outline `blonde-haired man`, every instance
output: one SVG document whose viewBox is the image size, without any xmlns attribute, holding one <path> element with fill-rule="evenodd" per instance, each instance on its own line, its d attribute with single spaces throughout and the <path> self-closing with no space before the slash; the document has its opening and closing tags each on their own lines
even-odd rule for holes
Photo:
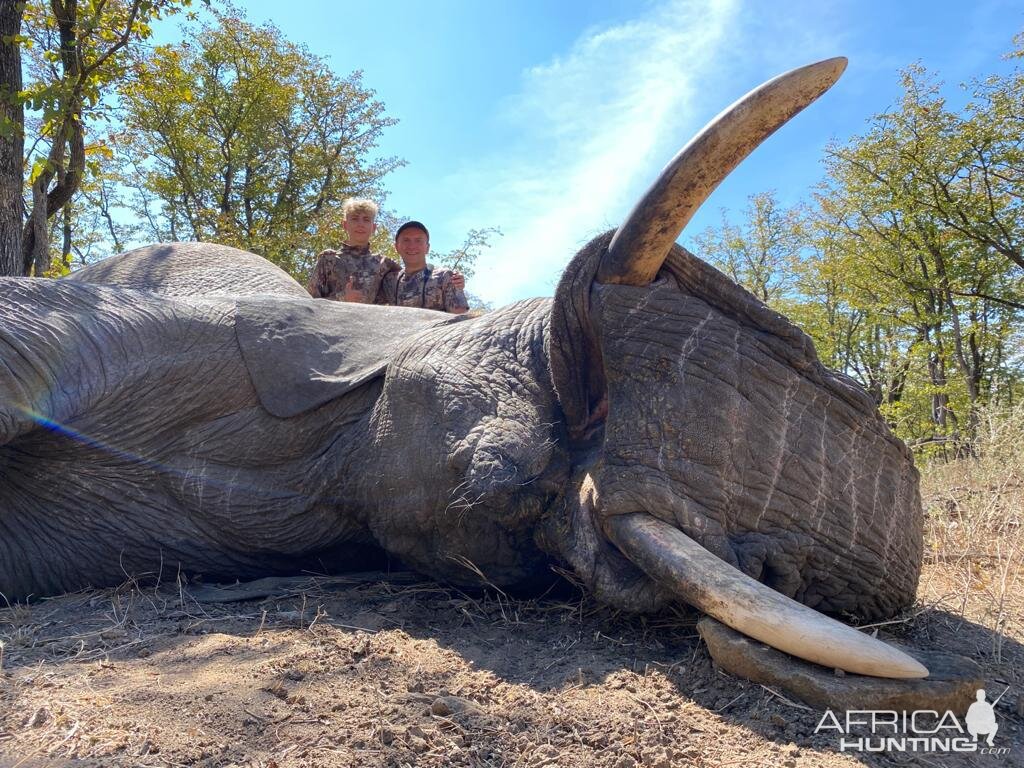
<svg viewBox="0 0 1024 768">
<path fill-rule="evenodd" d="M 343 228 L 346 234 L 346 242 L 337 250 L 329 249 L 320 253 L 306 290 L 315 298 L 324 298 L 338 301 L 386 304 L 387 300 L 381 291 L 382 280 L 388 275 L 399 270 L 397 263 L 378 254 L 371 253 L 369 245 L 370 239 L 375 232 L 378 207 L 374 201 L 361 198 L 348 198 L 343 205 Z"/>
</svg>

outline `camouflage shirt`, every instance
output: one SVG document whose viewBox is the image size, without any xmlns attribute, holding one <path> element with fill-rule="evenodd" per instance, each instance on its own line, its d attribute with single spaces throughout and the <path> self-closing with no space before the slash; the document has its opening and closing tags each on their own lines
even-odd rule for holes
<svg viewBox="0 0 1024 768">
<path fill-rule="evenodd" d="M 325 250 L 320 254 L 309 281 L 307 289 L 314 298 L 325 298 L 337 301 L 345 301 L 346 285 L 351 276 L 353 283 L 353 288 L 360 293 L 359 303 L 389 303 L 381 293 L 382 282 L 385 276 L 398 271 L 398 265 L 393 261 L 371 252 L 368 246 L 357 246 L 343 245 L 337 250 Z"/>
<path fill-rule="evenodd" d="M 468 310 L 468 304 L 463 290 L 456 289 L 452 283 L 454 273 L 450 269 L 428 267 L 408 275 L 404 268 L 397 273 L 387 275 L 382 288 L 386 303 L 399 306 L 417 307 L 453 313 Z"/>
</svg>

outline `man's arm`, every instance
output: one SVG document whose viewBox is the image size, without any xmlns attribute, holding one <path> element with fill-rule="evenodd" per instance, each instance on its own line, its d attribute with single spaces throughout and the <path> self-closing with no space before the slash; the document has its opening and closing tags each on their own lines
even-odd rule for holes
<svg viewBox="0 0 1024 768">
<path fill-rule="evenodd" d="M 468 303 L 463 289 L 464 285 L 464 279 L 459 273 L 449 273 L 443 283 L 442 294 L 443 295 L 444 311 L 453 314 L 461 315 L 468 311 Z M 455 277 L 458 277 L 462 287 L 457 287 Z"/>
<path fill-rule="evenodd" d="M 372 303 L 383 305 L 395 305 L 396 291 L 398 285 L 398 278 L 400 270 L 398 263 L 384 256 L 380 256 L 379 273 L 381 279 L 377 295 Z"/>
<path fill-rule="evenodd" d="M 318 258 L 317 262 L 312 271 L 306 288 L 310 295 L 314 298 L 323 298 L 321 287 L 323 283 L 322 266 L 324 260 L 324 256 L 322 253 Z"/>
<path fill-rule="evenodd" d="M 383 275 L 378 292 L 374 303 L 380 305 L 395 305 L 395 300 L 397 293 L 399 272 L 397 268 Z"/>
<path fill-rule="evenodd" d="M 328 277 L 327 260 L 334 255 L 334 251 L 326 250 L 319 254 L 316 264 L 313 269 L 307 286 L 307 290 L 313 298 L 323 298 L 329 296 L 331 291 Z"/>
</svg>

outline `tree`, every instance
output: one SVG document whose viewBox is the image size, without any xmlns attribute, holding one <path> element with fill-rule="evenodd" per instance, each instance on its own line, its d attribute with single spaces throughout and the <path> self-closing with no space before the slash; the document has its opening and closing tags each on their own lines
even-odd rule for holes
<svg viewBox="0 0 1024 768">
<path fill-rule="evenodd" d="M 467 232 L 462 244 L 458 248 L 435 257 L 436 262 L 442 266 L 462 273 L 467 278 L 472 277 L 475 272 L 476 262 L 484 250 L 490 247 L 491 237 L 503 235 L 499 227 L 486 227 L 478 229 L 472 229 Z"/>
<path fill-rule="evenodd" d="M 150 22 L 189 4 L 189 0 L 49 0 L 49 4 L 4 2 L 0 7 L 4 37 L 0 89 L 5 106 L 0 134 L 3 159 L 0 163 L 4 236 L 0 242 L 0 274 L 45 274 L 50 270 L 49 220 L 69 203 L 83 181 L 88 150 L 86 141 L 87 121 L 107 108 L 102 99 L 111 82 L 124 76 L 124 54 L 131 46 L 151 36 Z M 37 115 L 38 134 L 23 159 L 25 135 L 25 104 Z M 24 168 L 29 167 L 30 202 L 26 208 L 21 200 Z M 22 63 L 29 69 L 28 82 L 22 87 Z"/>
<path fill-rule="evenodd" d="M 245 20 L 230 7 L 181 43 L 157 47 L 148 58 L 135 61 L 135 75 L 122 88 L 124 131 L 116 139 L 118 152 L 132 160 L 121 181 L 134 191 L 133 207 L 149 238 L 215 240 L 259 253 L 297 276 L 303 273 L 320 250 L 342 239 L 340 203 L 351 194 L 381 197 L 380 180 L 403 162 L 395 158 L 370 159 L 382 130 L 394 123 L 373 91 L 363 85 L 360 71 L 341 78 L 304 47 L 287 41 L 274 25 L 254 26 Z"/>
<path fill-rule="evenodd" d="M 1024 73 L 1018 67 L 1008 75 L 983 79 L 970 85 L 972 100 L 960 111 L 949 109 L 939 84 L 920 66 L 911 66 L 902 73 L 903 94 L 897 106 L 873 118 L 866 133 L 826 149 L 826 178 L 811 202 L 798 212 L 780 209 L 770 192 L 752 196 L 742 220 L 699 235 L 702 255 L 769 304 L 796 320 L 813 339 L 824 363 L 855 378 L 869 391 L 900 436 L 916 444 L 935 443 L 970 452 L 982 407 L 990 403 L 1007 402 L 1018 395 L 1024 381 L 1024 336 L 1020 331 L 1024 302 Z M 1024 59 L 1024 33 L 1010 57 Z"/>
<path fill-rule="evenodd" d="M 721 229 L 708 228 L 697 236 L 696 241 L 702 256 L 766 303 L 770 304 L 784 295 L 789 288 L 792 276 L 792 268 L 798 254 L 797 221 L 795 213 L 780 207 L 773 191 L 750 195 L 741 227 L 729 222 L 723 210 Z"/>
<path fill-rule="evenodd" d="M 913 341 L 907 339 L 901 325 L 885 313 L 882 307 L 882 297 L 866 269 L 866 262 L 851 246 L 841 220 L 836 220 L 831 200 L 819 200 L 819 206 L 802 211 L 800 228 L 802 257 L 794 262 L 792 292 L 776 303 L 776 308 L 794 320 L 814 339 L 817 351 L 823 363 L 858 380 L 884 410 L 891 410 L 901 399 L 908 371 L 903 352 L 913 347 Z"/>
<path fill-rule="evenodd" d="M 434 259 L 439 265 L 462 273 L 468 280 L 474 275 L 477 261 L 481 254 L 491 246 L 491 239 L 496 236 L 501 237 L 503 234 L 499 227 L 486 227 L 477 229 L 472 229 L 467 232 L 461 245 L 456 249 L 439 255 Z M 470 306 L 473 311 L 489 311 L 493 309 L 492 305 L 470 290 L 468 284 L 465 293 Z"/>
<path fill-rule="evenodd" d="M 992 389 L 1007 361 L 1006 348 L 1024 306 L 1018 256 L 1024 232 L 1020 211 L 1020 174 L 1014 170 L 1010 145 L 1019 145 L 1021 136 L 1000 135 L 978 115 L 990 112 L 970 105 L 963 116 L 948 110 L 937 86 L 922 68 L 914 66 L 903 73 L 904 94 L 898 108 L 875 117 L 867 134 L 827 150 L 828 185 L 818 204 L 842 225 L 844 247 L 861 261 L 845 271 L 849 278 L 877 298 L 870 306 L 871 317 L 883 316 L 909 332 L 902 366 L 912 366 L 911 353 L 926 355 L 927 385 L 933 434 L 929 438 L 948 436 L 969 443 L 976 429 L 978 408 L 998 393 Z"/>
<path fill-rule="evenodd" d="M 20 275 L 22 271 L 21 232 L 23 221 L 23 203 L 22 199 L 24 139 L 24 103 L 22 97 L 21 45 L 20 40 L 24 3 L 13 0 L 0 0 L 0 276 Z"/>
<path fill-rule="evenodd" d="M 1006 258 L 1019 268 L 1024 269 L 1024 109 L 1024 71 L 1016 67 L 1008 76 L 994 76 L 971 83 L 973 99 L 961 115 L 947 112 L 922 67 L 911 67 L 904 73 L 905 107 L 934 111 L 934 119 L 924 124 L 935 131 L 933 143 L 928 135 L 915 136 L 915 141 L 904 154 L 908 172 L 914 178 L 913 202 L 965 240 Z M 1015 37 L 1016 48 L 1007 58 L 1024 58 L 1024 32 Z"/>
</svg>

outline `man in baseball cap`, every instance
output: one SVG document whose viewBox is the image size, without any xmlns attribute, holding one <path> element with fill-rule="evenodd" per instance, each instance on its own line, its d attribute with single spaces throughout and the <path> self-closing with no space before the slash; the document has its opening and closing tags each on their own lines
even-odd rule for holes
<svg viewBox="0 0 1024 768">
<path fill-rule="evenodd" d="M 396 274 L 388 275 L 382 287 L 386 301 L 390 304 L 431 309 L 456 314 L 464 314 L 469 308 L 464 292 L 464 277 L 449 269 L 432 267 L 425 259 L 429 250 L 429 233 L 425 225 L 418 221 L 404 222 L 397 230 L 395 236 L 395 247 L 402 259 L 404 268 Z"/>
</svg>

